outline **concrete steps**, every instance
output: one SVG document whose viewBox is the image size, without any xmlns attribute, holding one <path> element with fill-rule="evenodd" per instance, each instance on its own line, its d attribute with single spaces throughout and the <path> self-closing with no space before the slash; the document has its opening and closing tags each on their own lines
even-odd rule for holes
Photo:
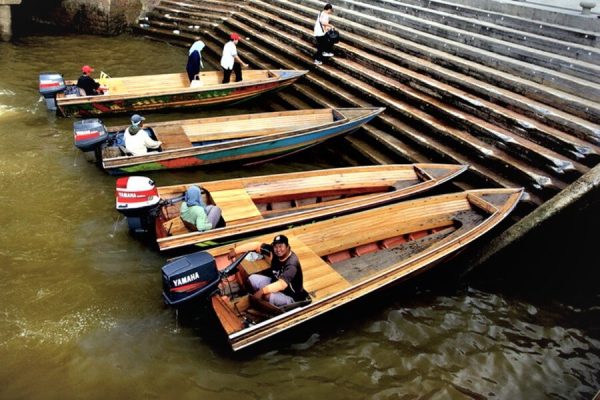
<svg viewBox="0 0 600 400">
<path fill-rule="evenodd" d="M 384 19 L 393 12 L 386 10 L 376 16 L 367 15 L 367 11 L 359 12 L 337 7 L 335 25 L 346 31 L 352 31 L 353 27 L 369 27 L 376 33 L 385 33 L 455 56 L 530 80 L 571 94 L 582 95 L 589 99 L 596 101 L 600 100 L 600 90 L 597 85 L 590 85 L 590 82 L 600 82 L 600 75 L 597 66 L 534 50 L 529 51 L 523 46 L 517 47 L 503 43 L 494 43 L 464 32 L 458 32 L 439 24 L 430 28 L 430 32 L 424 32 Z M 285 0 L 288 8 L 292 3 L 312 7 L 313 11 L 321 5 L 318 0 L 300 0 L 293 3 Z M 369 12 L 373 11 L 373 6 L 364 5 Z M 274 3 L 284 3 L 276 0 Z"/>
<path fill-rule="evenodd" d="M 368 15 L 385 18 L 401 25 L 425 32 L 441 35 L 446 38 L 474 45 L 501 54 L 509 55 L 507 50 L 510 46 L 510 52 L 518 51 L 517 57 L 529 58 L 537 49 L 550 55 L 540 62 L 546 63 L 554 54 L 596 65 L 600 60 L 600 49 L 568 41 L 568 33 L 563 31 L 567 38 L 553 38 L 545 35 L 523 31 L 524 24 L 513 28 L 497 25 L 491 22 L 486 22 L 462 15 L 461 10 L 450 12 L 436 10 L 396 0 L 371 0 L 367 3 L 356 0 L 339 0 L 336 5 Z M 552 62 L 548 66 L 553 69 L 557 66 L 556 62 Z M 511 57 L 516 57 L 515 53 L 511 53 Z M 424 23 L 429 20 L 430 24 Z"/>
<path fill-rule="evenodd" d="M 472 172 L 480 172 L 479 162 L 503 167 L 509 171 L 511 178 L 533 190 L 543 192 L 547 196 L 553 195 L 567 184 L 559 179 L 552 178 L 537 168 L 526 164 L 514 158 L 500 150 L 490 150 L 482 143 L 474 138 L 468 138 L 460 144 L 476 154 L 477 160 L 457 154 L 456 150 L 433 137 L 424 137 L 419 131 L 407 131 L 400 134 L 409 135 L 413 143 L 424 147 L 449 161 L 470 163 Z M 435 119 L 418 109 L 400 102 L 373 87 L 363 87 L 362 82 L 340 71 L 333 72 L 327 69 L 328 77 L 345 84 L 344 89 L 339 86 L 312 74 L 304 78 L 312 85 L 320 86 L 320 91 L 329 92 L 340 100 L 345 101 L 343 105 L 362 106 L 370 106 L 377 100 L 379 105 L 387 105 L 389 110 L 394 110 L 412 118 L 419 115 L 422 120 L 427 120 L 430 128 L 448 134 L 455 134 L 460 135 L 460 131 L 447 126 L 441 121 Z M 285 45 L 278 41 L 243 24 L 236 19 L 227 21 L 225 25 L 218 28 L 224 34 L 233 30 L 240 32 L 245 36 L 249 36 L 251 40 L 238 46 L 242 50 L 250 43 L 253 52 L 261 54 L 261 58 L 276 60 L 282 63 L 285 68 L 302 68 L 307 66 L 289 60 L 288 57 L 295 55 L 304 59 L 304 64 L 311 64 L 311 59 L 301 54 L 292 46 Z M 379 118 L 377 123 L 385 124 L 385 130 L 394 130 L 401 125 L 399 119 L 391 115 L 386 111 L 385 115 Z M 485 175 L 488 180 L 507 182 L 488 168 Z M 360 91 L 360 97 L 350 91 L 343 90 L 349 88 Z M 271 48 L 259 46 L 257 42 Z M 509 185 L 516 186 L 513 181 Z M 440 153 L 439 149 L 445 150 Z"/>
<path fill-rule="evenodd" d="M 395 90 L 397 96 L 405 96 L 414 90 L 410 87 L 403 86 L 399 87 L 397 83 L 380 76 L 371 70 L 386 72 L 409 86 L 415 86 L 427 92 L 438 91 L 434 96 L 443 98 L 444 104 L 441 104 L 441 111 L 446 118 L 452 118 L 451 111 L 447 104 L 456 105 L 467 112 L 478 114 L 478 118 L 489 120 L 490 116 L 495 117 L 497 123 L 502 124 L 508 129 L 528 139 L 533 136 L 541 143 L 579 161 L 587 161 L 588 165 L 594 165 L 599 161 L 600 148 L 566 134 L 556 129 L 535 123 L 532 119 L 474 97 L 465 92 L 447 85 L 443 85 L 438 81 L 423 75 L 418 74 L 387 61 L 370 55 L 361 50 L 343 45 L 344 51 L 352 53 L 347 56 L 353 60 L 358 60 L 372 68 L 366 71 L 361 65 L 355 65 L 352 61 L 335 59 L 331 61 L 342 69 L 354 75 L 362 75 L 361 80 L 373 82 L 381 87 Z M 465 120 L 464 123 L 488 136 L 496 136 L 496 129 L 485 129 L 487 122 L 479 120 L 479 127 L 471 120 Z M 514 134 L 505 131 L 499 135 L 505 135 L 515 142 L 516 147 L 529 145 L 518 137 L 513 138 Z M 560 157 L 553 160 L 551 168 L 561 168 L 561 165 L 568 165 L 569 161 L 564 160 L 560 161 Z M 301 36 L 307 33 L 302 29 L 291 32 L 294 36 Z M 273 14 L 259 13 L 262 18 L 273 18 Z M 432 106 L 440 108 L 439 104 L 435 105 L 430 102 L 421 106 L 431 108 Z M 309 43 L 297 44 L 301 45 L 311 49 Z M 244 12 L 238 18 L 244 19 Z M 525 125 L 528 129 L 522 129 Z"/>
<path fill-rule="evenodd" d="M 493 24 L 490 34 L 493 34 L 495 28 L 507 28 L 522 33 L 527 33 L 589 47 L 600 48 L 600 37 L 597 32 L 550 23 L 548 19 L 540 19 L 536 20 L 497 11 L 493 11 L 470 6 L 451 1 L 437 0 L 405 0 L 401 2 L 394 0 L 371 0 L 369 3 L 383 7 L 402 7 L 408 5 L 420 7 L 413 11 L 405 10 L 414 14 L 419 13 L 420 18 L 429 19 L 428 14 L 425 10 L 442 12 L 446 14 L 446 19 L 452 21 L 456 17 L 466 19 L 474 24 L 480 23 L 487 24 Z M 506 40 L 510 40 L 510 37 L 502 36 Z M 522 36 L 518 34 L 515 38 Z"/>
<path fill-rule="evenodd" d="M 591 86 L 595 97 L 600 90 L 597 85 L 592 85 L 588 82 L 579 81 L 577 85 L 566 85 L 566 90 L 557 90 L 554 84 L 559 81 L 548 75 L 538 67 L 532 68 L 524 63 L 510 64 L 510 68 L 498 68 L 503 66 L 504 59 L 489 58 L 472 60 L 463 54 L 455 55 L 456 51 L 447 51 L 444 45 L 431 47 L 428 43 L 422 44 L 409 38 L 405 39 L 393 33 L 388 33 L 378 28 L 379 22 L 386 23 L 377 18 L 371 18 L 368 22 L 376 27 L 364 25 L 360 19 L 356 21 L 339 17 L 336 12 L 335 25 L 343 31 L 344 38 L 342 42 L 347 43 L 348 32 L 359 37 L 366 38 L 370 46 L 364 49 L 371 52 L 375 46 L 378 55 L 385 57 L 388 52 L 396 50 L 397 52 L 412 55 L 423 61 L 429 62 L 511 91 L 594 122 L 600 123 L 600 109 L 597 101 L 590 101 L 590 97 L 581 97 L 586 91 L 578 91 L 579 88 Z M 267 3 L 274 5 L 280 5 L 290 13 L 299 15 L 298 23 L 312 30 L 315 11 L 314 7 L 309 7 L 286 0 L 274 0 Z M 520 69 L 527 72 L 526 77 L 521 77 Z M 471 48 L 471 53 L 479 51 L 475 48 Z M 419 37 L 418 33 L 414 32 L 412 36 Z M 359 48 L 359 43 L 351 43 Z"/>
<path fill-rule="evenodd" d="M 336 57 L 317 68 L 312 63 L 313 44 L 312 27 L 318 11 L 324 3 L 313 0 L 249 0 L 227 6 L 228 13 L 223 11 L 224 3 L 215 0 L 199 2 L 163 0 L 138 29 L 145 35 L 185 46 L 199 38 L 208 44 L 202 56 L 217 65 L 221 50 L 230 32 L 237 31 L 243 38 L 238 47 L 242 59 L 256 68 L 311 69 L 310 73 L 296 84 L 272 97 L 273 109 L 386 105 L 386 112 L 356 134 L 339 141 L 342 147 L 360 149 L 364 159 L 374 163 L 405 162 L 457 162 L 470 164 L 470 170 L 457 185 L 464 188 L 486 186 L 525 186 L 527 193 L 526 202 L 533 208 L 551 197 L 600 161 L 600 107 L 595 99 L 600 97 L 600 69 L 596 66 L 599 55 L 596 36 L 582 30 L 566 28 L 435 0 L 373 0 L 369 1 L 343 0 L 336 2 L 332 22 L 342 33 L 342 43 L 335 47 Z M 222 19 L 214 19 L 212 10 L 219 10 Z"/>
</svg>

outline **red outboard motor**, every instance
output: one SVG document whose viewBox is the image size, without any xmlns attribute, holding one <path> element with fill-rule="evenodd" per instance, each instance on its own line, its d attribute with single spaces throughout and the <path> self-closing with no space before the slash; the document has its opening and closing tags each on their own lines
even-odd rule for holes
<svg viewBox="0 0 600 400">
<path fill-rule="evenodd" d="M 219 281 L 236 272 L 238 267 L 242 260 L 246 257 L 247 253 L 240 256 L 231 264 L 221 271 L 217 270 L 215 259 L 208 253 L 204 251 L 200 251 L 177 258 L 162 267 L 163 293 L 163 298 L 166 304 L 173 306 L 177 306 L 195 299 L 202 301 L 207 299 L 218 291 Z"/>
<path fill-rule="evenodd" d="M 39 76 L 39 91 L 45 99 L 46 103 L 47 109 L 51 111 L 56 111 L 56 94 L 65 90 L 66 88 L 65 82 L 63 77 L 61 74 L 53 72 L 42 72 Z"/>
<path fill-rule="evenodd" d="M 75 146 L 84 152 L 88 152 L 93 151 L 108 139 L 108 132 L 100 119 L 95 118 L 91 119 L 86 119 L 79 121 L 73 122 L 73 137 Z"/>
<path fill-rule="evenodd" d="M 116 209 L 123 214 L 127 218 L 130 231 L 137 233 L 147 233 L 149 229 L 153 229 L 153 224 L 160 200 L 154 181 L 146 177 L 138 176 L 131 176 L 118 178 L 116 184 Z"/>
</svg>

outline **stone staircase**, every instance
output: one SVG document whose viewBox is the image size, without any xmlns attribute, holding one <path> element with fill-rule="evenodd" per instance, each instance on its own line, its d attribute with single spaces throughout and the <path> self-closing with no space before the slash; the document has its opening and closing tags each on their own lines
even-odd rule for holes
<svg viewBox="0 0 600 400">
<path fill-rule="evenodd" d="M 324 2 L 313 0 L 247 0 L 235 3 L 213 0 L 162 0 L 157 7 L 140 21 L 138 31 L 149 37 L 185 46 L 200 37 L 207 45 L 202 57 L 217 67 L 221 50 L 230 32 L 236 31 L 244 38 L 238 46 L 242 58 L 254 68 L 310 69 L 310 73 L 298 83 L 275 95 L 273 109 L 289 108 L 364 106 L 386 106 L 386 112 L 371 124 L 337 145 L 344 149 L 347 142 L 373 163 L 411 162 L 458 162 L 470 165 L 470 171 L 456 183 L 460 188 L 487 186 L 523 186 L 526 190 L 523 213 L 536 207 L 560 191 L 600 161 L 600 41 L 596 33 L 541 22 L 436 0 L 336 0 L 332 22 L 342 34 L 342 42 L 335 47 L 336 56 L 317 68 L 313 63 L 313 23 Z"/>
</svg>

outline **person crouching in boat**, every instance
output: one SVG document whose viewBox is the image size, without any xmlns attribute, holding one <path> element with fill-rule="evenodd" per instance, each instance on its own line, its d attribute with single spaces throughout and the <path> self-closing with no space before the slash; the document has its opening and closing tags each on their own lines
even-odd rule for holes
<svg viewBox="0 0 600 400">
<path fill-rule="evenodd" d="M 270 258 L 270 268 L 265 275 L 259 273 L 248 276 L 248 282 L 254 292 L 253 296 L 260 299 L 265 299 L 275 306 L 283 306 L 307 299 L 308 295 L 303 286 L 303 275 L 301 266 L 298 257 L 291 249 L 288 239 L 285 235 L 276 235 L 270 245 L 264 243 L 254 242 L 235 247 L 229 250 L 228 259 L 234 259 L 239 255 L 251 250 L 265 255 L 268 261 Z"/>
<path fill-rule="evenodd" d="M 201 190 L 198 186 L 194 185 L 187 189 L 184 196 L 184 200 L 181 205 L 180 212 L 180 216 L 186 226 L 194 228 L 198 231 L 205 231 L 215 228 L 221 219 L 221 210 L 219 207 L 212 205 L 206 205 L 202 199 Z"/>
<path fill-rule="evenodd" d="M 124 135 L 125 146 L 128 152 L 135 156 L 143 155 L 148 153 L 148 150 L 154 150 L 158 151 L 163 142 L 154 140 L 150 137 L 147 131 L 143 127 L 143 122 L 145 118 L 135 113 L 131 118 L 131 125 L 125 130 Z"/>
<path fill-rule="evenodd" d="M 82 70 L 82 74 L 79 78 L 77 82 L 77 87 L 83 89 L 88 96 L 94 95 L 98 95 L 103 94 L 103 90 L 100 88 L 100 84 L 91 77 L 91 73 L 95 71 L 92 67 L 88 65 L 84 65 L 81 69 Z"/>
</svg>

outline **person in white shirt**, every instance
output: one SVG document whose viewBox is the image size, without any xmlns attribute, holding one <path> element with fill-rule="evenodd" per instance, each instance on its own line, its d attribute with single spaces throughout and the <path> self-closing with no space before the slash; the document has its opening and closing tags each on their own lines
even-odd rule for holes
<svg viewBox="0 0 600 400">
<path fill-rule="evenodd" d="M 135 113 L 131 118 L 132 125 L 125 130 L 124 135 L 125 147 L 132 155 L 137 156 L 147 154 L 149 149 L 158 150 L 162 143 L 161 141 L 156 141 L 151 138 L 146 130 L 142 128 L 145 118 Z"/>
<path fill-rule="evenodd" d="M 332 48 L 332 44 L 327 39 L 326 33 L 335 27 L 329 23 L 329 17 L 332 12 L 333 14 L 333 8 L 331 4 L 327 3 L 319 14 L 315 22 L 314 29 L 314 34 L 316 41 L 317 50 L 314 56 L 314 63 L 320 66 L 323 62 L 323 56 L 328 57 L 333 57 Z"/>
<path fill-rule="evenodd" d="M 221 66 L 224 71 L 224 75 L 222 83 L 229 83 L 232 71 L 235 72 L 236 78 L 236 82 L 242 81 L 242 72 L 241 67 L 248 67 L 248 64 L 244 63 L 238 55 L 236 46 L 240 39 L 240 36 L 236 33 L 232 33 L 230 36 L 230 40 L 224 45 L 221 61 Z"/>
</svg>

